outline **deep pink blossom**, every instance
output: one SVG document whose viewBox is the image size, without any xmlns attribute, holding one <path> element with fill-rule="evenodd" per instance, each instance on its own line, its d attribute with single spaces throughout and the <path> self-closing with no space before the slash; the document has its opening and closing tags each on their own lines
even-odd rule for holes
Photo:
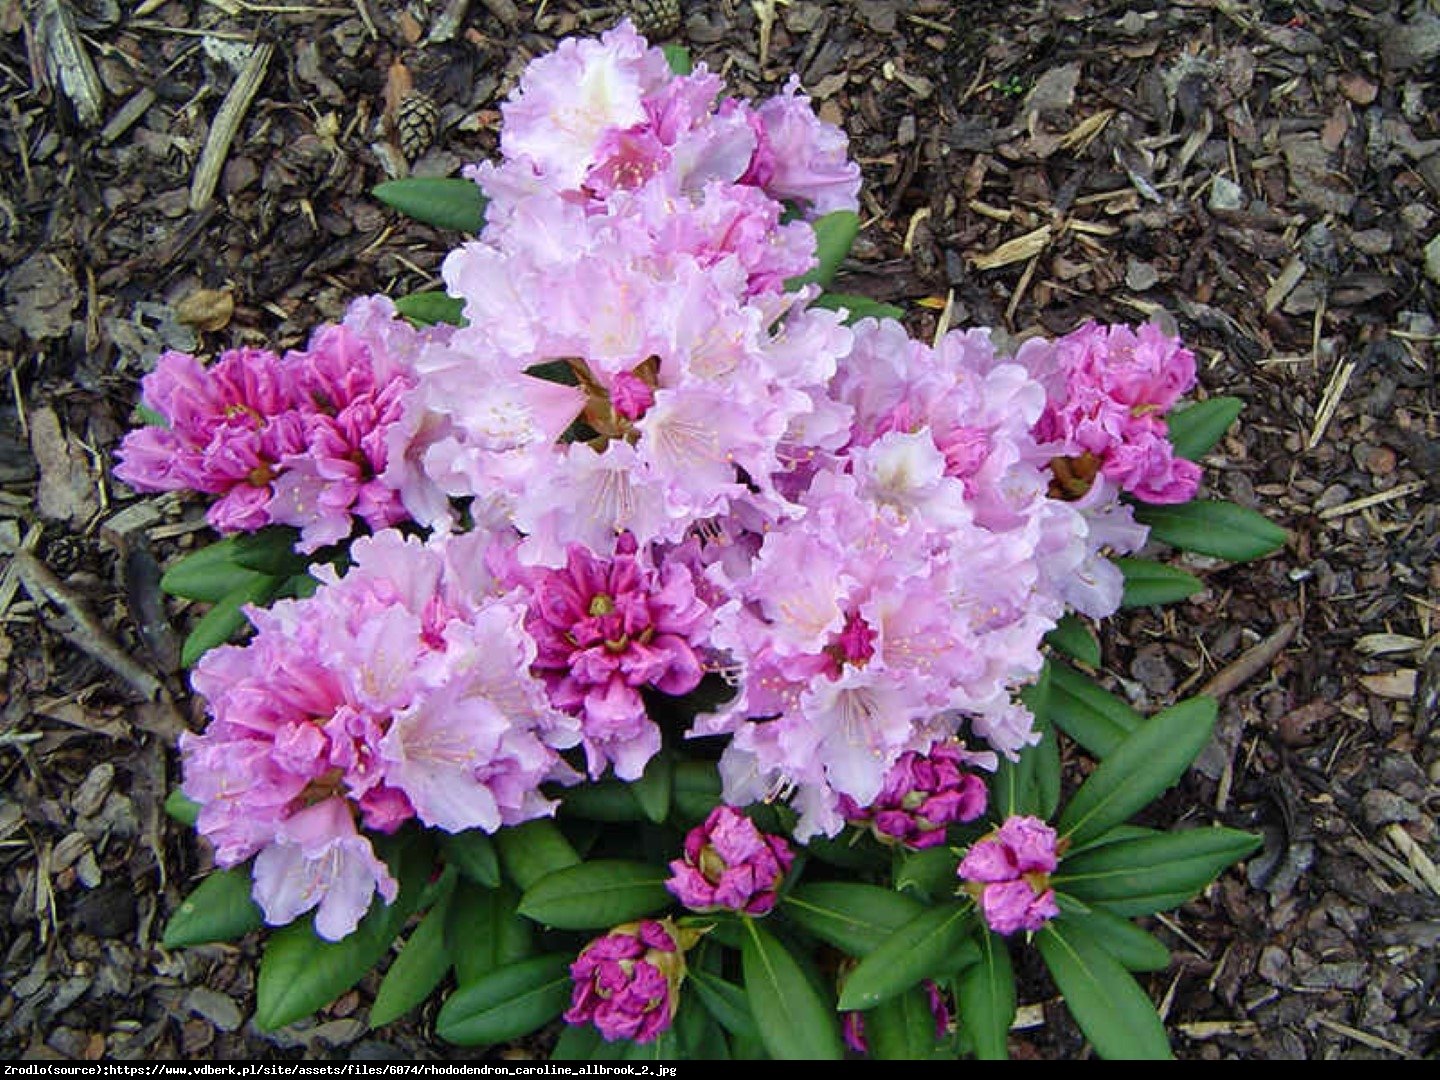
<svg viewBox="0 0 1440 1080">
<path fill-rule="evenodd" d="M 625 1039 L 642 1044 L 651 1042 L 671 1026 L 678 1002 L 679 987 L 685 976 L 684 955 L 679 943 L 680 934 L 669 920 L 647 920 L 621 925 L 587 945 L 570 968 L 574 986 L 570 1007 L 563 1016 L 570 1025 L 593 1023 L 607 1041 Z"/>
<path fill-rule="evenodd" d="M 841 811 L 850 823 L 868 825 L 879 839 L 924 849 L 944 842 L 948 824 L 972 821 L 984 812 L 987 796 L 984 780 L 971 769 L 978 768 L 994 769 L 997 760 L 993 753 L 972 753 L 956 742 L 939 742 L 924 754 L 907 750 L 889 771 L 879 795 L 868 807 L 861 807 L 846 795 L 841 797 Z"/>
<path fill-rule="evenodd" d="M 776 905 L 778 888 L 793 862 L 793 853 L 784 837 L 762 833 L 749 818 L 732 806 L 721 804 L 713 809 L 702 824 L 688 831 L 684 844 L 684 857 L 670 862 L 672 875 L 666 884 L 670 891 L 687 907 L 697 911 L 731 910 L 757 916 L 767 914 Z"/>
<path fill-rule="evenodd" d="M 1056 868 L 1063 845 L 1052 828 L 1040 819 L 1029 816 L 1011 816 L 993 833 L 973 844 L 960 863 L 957 872 L 967 892 L 974 897 L 988 926 L 997 933 L 1008 936 L 1020 930 L 1035 931 L 1060 913 L 1055 894 L 1049 883 L 1049 876 Z"/>
</svg>

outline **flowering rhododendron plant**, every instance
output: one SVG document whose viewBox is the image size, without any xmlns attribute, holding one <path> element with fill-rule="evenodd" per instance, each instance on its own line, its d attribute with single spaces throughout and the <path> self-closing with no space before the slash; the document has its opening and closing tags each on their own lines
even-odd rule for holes
<svg viewBox="0 0 1440 1080">
<path fill-rule="evenodd" d="M 1123 607 L 1181 600 L 1203 584 L 1186 570 L 1140 555 L 1156 544 L 1230 560 L 1261 557 L 1285 538 L 1256 512 L 1196 496 L 1202 457 L 1236 417 L 1233 398 L 1180 404 L 1196 387 L 1194 354 L 1161 327 L 1082 325 L 1064 336 L 1012 343 L 982 326 L 915 338 L 902 310 L 825 292 L 858 227 L 860 173 L 841 130 L 819 119 L 795 78 L 759 103 L 728 96 L 722 78 L 620 26 L 532 61 L 501 108 L 499 155 L 448 181 L 393 181 L 375 194 L 425 220 L 438 204 L 485 207 L 443 262 L 444 294 L 360 298 L 300 350 L 229 349 L 213 363 L 167 352 L 141 386 L 154 424 L 126 437 L 115 474 L 138 491 L 196 491 L 221 538 L 168 568 L 165 589 L 209 606 L 185 646 L 208 722 L 179 741 L 183 776 L 172 809 L 194 823 L 217 867 L 166 930 L 172 948 L 270 927 L 258 981 L 257 1023 L 274 1029 L 324 1007 L 406 940 L 381 982 L 369 1020 L 388 1023 L 448 985 L 435 1030 L 459 1045 L 501 1044 L 563 1018 L 553 1054 L 584 1058 L 617 1041 L 673 1057 L 1002 1056 L 1018 990 L 1007 950 L 1033 942 L 1099 1053 L 1163 1057 L 1169 1044 L 1136 972 L 1166 967 L 1165 945 L 1130 921 L 1181 903 L 1254 847 L 1255 837 L 1221 827 L 1162 833 L 1127 821 L 1183 774 L 1214 726 L 1214 701 L 1192 697 L 1146 718 L 1086 678 L 1102 661 L 1093 625 Z M 1061 741 L 1097 762 L 1078 787 L 1061 774 Z"/>
</svg>

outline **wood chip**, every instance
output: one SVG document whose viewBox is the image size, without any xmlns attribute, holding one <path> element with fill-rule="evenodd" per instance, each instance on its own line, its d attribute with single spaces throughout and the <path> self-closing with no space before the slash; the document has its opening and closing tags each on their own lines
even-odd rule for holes
<svg viewBox="0 0 1440 1080">
<path fill-rule="evenodd" d="M 1356 652 L 1369 656 L 1415 652 L 1422 648 L 1424 643 L 1421 639 L 1409 636 L 1389 633 L 1375 633 L 1362 636 L 1355 641 Z"/>
<path fill-rule="evenodd" d="M 262 84 L 275 48 L 267 41 L 254 45 L 249 58 L 231 86 L 220 106 L 213 121 L 193 177 L 190 195 L 191 211 L 201 210 L 210 203 L 230 148 L 249 105 Z"/>
<path fill-rule="evenodd" d="M 1398 485 L 1394 488 L 1323 509 L 1317 516 L 1322 520 L 1330 520 L 1415 494 L 1425 489 L 1426 481 L 1415 481 L 1406 484 Z"/>
<path fill-rule="evenodd" d="M 45 0 L 41 10 L 38 32 L 43 44 L 47 75 L 53 84 L 57 84 L 75 108 L 76 116 L 84 127 L 97 127 L 103 118 L 104 90 L 92 60 L 78 32 L 68 4 L 61 0 Z"/>
<path fill-rule="evenodd" d="M 1365 689 L 1378 696 L 1392 700 L 1408 701 L 1413 699 L 1417 684 L 1417 671 L 1413 669 L 1399 669 L 1395 671 L 1377 674 L 1361 675 L 1358 680 Z"/>
<path fill-rule="evenodd" d="M 1440 873 L 1435 864 L 1400 824 L 1392 823 L 1386 826 L 1384 830 L 1385 837 L 1408 862 L 1410 866 L 1436 896 L 1440 898 Z"/>
<path fill-rule="evenodd" d="M 1206 682 L 1199 693 L 1219 699 L 1244 684 L 1267 667 L 1291 641 L 1299 628 L 1299 621 L 1292 619 L 1284 624 L 1266 638 L 1248 650 Z"/>
<path fill-rule="evenodd" d="M 1297 256 L 1290 259 L 1266 292 L 1265 301 L 1266 314 L 1274 312 L 1299 283 L 1307 271 L 1307 265 Z"/>
<path fill-rule="evenodd" d="M 970 256 L 972 264 L 977 270 L 991 270 L 1033 258 L 1042 252 L 1053 237 L 1053 227 L 1047 224 L 1031 232 L 1006 242 L 989 253 Z"/>
</svg>

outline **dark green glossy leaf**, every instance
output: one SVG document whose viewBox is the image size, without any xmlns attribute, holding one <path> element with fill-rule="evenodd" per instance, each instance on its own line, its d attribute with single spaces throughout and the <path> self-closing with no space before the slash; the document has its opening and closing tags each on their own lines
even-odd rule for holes
<svg viewBox="0 0 1440 1080">
<path fill-rule="evenodd" d="M 508 1041 L 531 1033 L 557 1017 L 569 1004 L 572 986 L 569 970 L 573 958 L 567 954 L 550 954 L 531 958 L 500 968 L 457 990 L 446 1000 L 437 1014 L 435 1028 L 437 1035 L 451 1043 L 467 1046 L 491 1045 Z"/>
<path fill-rule="evenodd" d="M 1269 555 L 1282 548 L 1288 539 L 1288 533 L 1257 511 L 1224 500 L 1195 500 L 1174 505 L 1137 505 L 1134 519 L 1150 527 L 1151 537 L 1179 549 L 1236 562 L 1250 561 Z"/>
<path fill-rule="evenodd" d="M 459 326 L 468 325 L 463 314 L 464 301 L 441 290 L 432 290 L 411 294 L 397 299 L 393 302 L 399 315 L 422 327 L 440 324 Z"/>
<path fill-rule="evenodd" d="M 840 997 L 841 1010 L 867 1009 L 918 984 L 922 979 L 951 974 L 978 957 L 974 941 L 975 911 L 969 900 L 930 907 L 895 931 L 866 955 L 847 978 Z"/>
<path fill-rule="evenodd" d="M 657 823 L 664 822 L 670 811 L 674 769 L 674 760 L 664 751 L 654 756 L 647 765 L 640 779 L 629 785 L 635 801 L 650 821 Z"/>
<path fill-rule="evenodd" d="M 835 837 L 815 836 L 805 841 L 804 850 L 818 860 L 837 867 L 862 872 L 883 867 L 888 861 L 888 853 L 870 835 L 868 828 L 847 827 Z"/>
<path fill-rule="evenodd" d="M 1053 879 L 1057 888 L 1089 905 L 1101 903 L 1117 914 L 1135 916 L 1167 910 L 1195 896 L 1228 867 L 1252 853 L 1262 841 L 1256 834 L 1220 827 L 1208 827 L 1153 834 L 1100 845 L 1066 856 Z"/>
<path fill-rule="evenodd" d="M 1207 697 L 1194 697 L 1178 703 L 1146 720 L 1107 755 L 1070 800 L 1060 818 L 1057 829 L 1075 845 L 1084 844 L 1127 820 L 1178 780 L 1211 737 L 1217 713 L 1216 701 Z"/>
<path fill-rule="evenodd" d="M 239 565 L 260 573 L 282 580 L 308 569 L 312 558 L 297 551 L 295 546 L 299 538 L 299 531 L 289 526 L 272 525 L 253 533 L 239 534 L 229 538 L 234 542 L 235 560 Z"/>
<path fill-rule="evenodd" d="M 185 899 L 166 924 L 162 944 L 168 950 L 215 942 L 233 941 L 260 927 L 263 922 L 263 914 L 252 898 L 252 878 L 249 863 L 226 870 L 212 871 Z"/>
<path fill-rule="evenodd" d="M 1143 722 L 1143 718 L 1123 700 L 1099 687 L 1091 678 L 1062 663 L 1051 661 L 1047 666 L 1049 673 L 1049 685 L 1042 712 L 1047 721 L 1066 734 L 1098 758 L 1106 757 L 1126 736 Z"/>
<path fill-rule="evenodd" d="M 375 198 L 403 214 L 416 220 L 439 228 L 474 234 L 483 229 L 486 200 L 478 185 L 472 181 L 462 178 L 410 177 L 379 183 L 372 191 Z"/>
<path fill-rule="evenodd" d="M 1044 639 L 1049 646 L 1067 656 L 1091 667 L 1099 667 L 1102 659 L 1099 643 L 1093 630 L 1086 621 L 1073 613 L 1065 615 Z"/>
<path fill-rule="evenodd" d="M 1118 557 L 1113 560 L 1121 570 L 1124 578 L 1122 607 L 1129 608 L 1169 604 L 1199 593 L 1204 587 L 1203 582 L 1188 572 L 1154 561 L 1129 557 Z"/>
<path fill-rule="evenodd" d="M 827 943 L 854 957 L 863 957 L 924 910 L 918 901 L 897 891 L 859 882 L 837 882 L 817 881 L 798 885 L 783 900 L 782 909 L 788 919 Z M 954 882 L 953 859 L 950 875 Z"/>
<path fill-rule="evenodd" d="M 956 870 L 959 859 L 957 852 L 945 844 L 929 848 L 905 852 L 894 872 L 894 888 L 900 892 L 913 895 L 924 901 L 951 899 L 957 890 Z"/>
<path fill-rule="evenodd" d="M 1196 462 L 1213 448 L 1233 424 L 1244 407 L 1243 401 L 1234 397 L 1216 397 L 1172 412 L 1166 418 L 1169 438 L 1177 455 Z"/>
<path fill-rule="evenodd" d="M 635 822 L 645 820 L 646 816 L 635 796 L 633 785 L 616 779 L 606 779 L 580 784 L 563 792 L 561 796 L 561 812 L 567 817 L 577 817 L 592 821 L 612 823 Z"/>
<path fill-rule="evenodd" d="M 693 70 L 693 64 L 689 50 L 683 46 L 671 44 L 661 46 L 662 51 L 673 74 L 683 77 L 689 75 Z"/>
<path fill-rule="evenodd" d="M 552 819 L 542 818 L 519 825 L 502 828 L 494 837 L 502 865 L 513 881 L 524 891 L 541 878 L 555 871 L 579 863 L 581 858 Z"/>
<path fill-rule="evenodd" d="M 588 861 L 546 874 L 524 891 L 519 908 L 521 914 L 541 924 L 562 929 L 602 929 L 654 913 L 672 904 L 675 899 L 664 884 L 670 875 L 668 869 L 641 862 L 608 859 Z"/>
<path fill-rule="evenodd" d="M 1126 918 L 1104 908 L 1087 906 L 1061 892 L 1058 898 L 1066 928 L 1083 933 L 1128 970 L 1149 972 L 1164 970 L 1169 967 L 1171 959 L 1169 950 L 1162 942 Z"/>
<path fill-rule="evenodd" d="M 941 1048 L 936 1036 L 936 1024 L 925 988 L 916 987 L 883 1002 L 863 1014 L 864 1032 L 870 1058 L 878 1060 L 935 1060 Z"/>
<path fill-rule="evenodd" d="M 1035 935 L 1034 941 L 1066 1003 L 1067 1008 L 1101 1057 L 1112 1060 L 1160 1060 L 1173 1058 L 1164 1027 L 1150 999 L 1125 968 L 1082 932 L 1054 919 Z"/>
<path fill-rule="evenodd" d="M 818 284 L 824 287 L 831 282 L 848 253 L 859 230 L 859 216 L 851 211 L 835 211 L 812 222 L 816 237 L 817 266 L 807 273 L 786 283 L 786 288 L 790 291 L 807 284 Z"/>
<path fill-rule="evenodd" d="M 161 577 L 160 585 L 163 591 L 170 595 L 214 604 L 239 589 L 263 579 L 268 579 L 266 575 L 241 565 L 237 560 L 237 543 L 233 536 L 210 544 L 183 557 L 169 566 Z"/>
<path fill-rule="evenodd" d="M 691 969 L 687 977 L 691 987 L 711 1016 L 727 1030 L 744 1038 L 755 1039 L 759 1037 L 759 1030 L 750 1009 L 750 1002 L 745 990 L 712 973 L 698 969 Z"/>
<path fill-rule="evenodd" d="M 495 970 L 529 957 L 533 953 L 535 928 L 531 921 L 518 914 L 519 892 L 508 884 L 493 890 L 462 879 L 458 884 L 451 900 L 446 926 L 446 943 L 455 965 L 457 983 L 466 985 Z"/>
<path fill-rule="evenodd" d="M 243 585 L 214 604 L 194 626 L 182 646 L 181 658 L 182 666 L 192 668 L 203 655 L 211 649 L 230 642 L 249 623 L 243 609 L 250 604 L 263 605 L 271 599 L 278 584 L 275 579 L 261 576 Z"/>
<path fill-rule="evenodd" d="M 592 1024 L 568 1024 L 562 1028 L 549 1056 L 552 1061 L 585 1061 L 593 1059 L 604 1040 L 597 1028 Z"/>
<path fill-rule="evenodd" d="M 982 1060 L 1004 1060 L 1008 1058 L 1008 1034 L 1016 1012 L 1017 996 L 1015 977 L 1007 945 L 1003 938 L 983 928 L 978 935 L 979 961 L 958 974 L 956 985 L 957 1008 L 962 1026 L 973 1041 L 975 1056 Z"/>
<path fill-rule="evenodd" d="M 426 914 L 409 936 L 380 983 L 370 1013 L 371 1027 L 379 1027 L 398 1019 L 420 1004 L 434 992 L 452 966 L 452 959 L 445 944 L 445 930 L 452 892 L 442 897 Z"/>
<path fill-rule="evenodd" d="M 888 319 L 901 319 L 905 314 L 904 310 L 896 306 L 879 302 L 867 297 L 851 294 L 826 292 L 812 301 L 811 306 L 836 311 L 843 310 L 847 312 L 846 325 L 852 325 L 865 318 Z"/>
<path fill-rule="evenodd" d="M 177 788 L 171 791 L 164 802 L 164 808 L 168 816 L 180 823 L 193 828 L 196 823 L 200 809 L 200 805 L 184 795 L 183 791 Z"/>
<path fill-rule="evenodd" d="M 742 969 L 751 1012 L 758 1026 L 763 1044 L 773 1058 L 785 1060 L 841 1060 L 844 1054 L 833 1007 L 820 996 L 796 960 L 766 928 L 747 918 L 744 922 L 745 934 L 742 951 Z"/>
<path fill-rule="evenodd" d="M 701 822 L 721 800 L 722 785 L 715 763 L 700 761 L 680 761 L 674 767 L 672 774 L 672 801 L 677 815 L 686 822 Z"/>
<path fill-rule="evenodd" d="M 491 888 L 499 886 L 501 880 L 499 863 L 494 843 L 490 835 L 477 828 L 457 833 L 443 835 L 441 842 L 441 850 L 447 862 L 455 867 L 466 879 Z"/>
<path fill-rule="evenodd" d="M 1045 820 L 1052 819 L 1059 805 L 1061 790 L 1061 761 L 1058 741 L 1053 726 L 1042 722 L 1039 742 L 1023 753 L 1034 757 L 1033 788 L 1035 793 L 1036 815 Z"/>
</svg>

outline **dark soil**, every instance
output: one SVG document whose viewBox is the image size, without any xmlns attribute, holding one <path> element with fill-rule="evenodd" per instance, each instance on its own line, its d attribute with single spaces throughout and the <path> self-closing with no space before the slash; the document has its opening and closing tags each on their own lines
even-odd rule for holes
<svg viewBox="0 0 1440 1080">
<path fill-rule="evenodd" d="M 1437 958 L 1440 939 L 1440 723 L 1436 302 L 1440 289 L 1440 20 L 1434 4 L 1371 0 L 990 3 L 896 0 L 687 3 L 672 40 L 723 73 L 736 93 L 770 94 L 796 71 L 824 116 L 844 126 L 865 172 L 864 230 L 835 287 L 901 305 L 916 332 L 929 335 L 949 299 L 952 326 L 989 325 L 1009 335 L 1065 332 L 1082 321 L 1170 320 L 1200 357 L 1202 393 L 1243 397 L 1245 414 L 1207 462 L 1207 493 L 1259 509 L 1291 532 L 1280 554 L 1242 566 L 1179 558 L 1207 587 L 1189 603 L 1125 613 L 1105 629 L 1102 680 L 1147 712 L 1205 688 L 1222 703 L 1217 739 L 1161 808 L 1162 823 L 1214 821 L 1264 832 L 1265 850 L 1153 927 L 1175 950 L 1171 969 L 1146 979 L 1183 1059 L 1428 1058 L 1440 1052 Z M 0 0 L 0 662 L 0 1055 L 40 1059 L 472 1057 L 433 1038 L 427 1010 L 375 1032 L 366 1025 L 369 981 L 311 1022 L 266 1035 L 250 1025 L 257 941 L 167 953 L 157 943 L 166 919 L 207 866 L 204 849 L 160 807 L 176 779 L 175 736 L 203 719 L 186 691 L 175 644 L 198 613 L 158 594 L 159 569 L 207 536 L 198 502 L 136 496 L 110 477 L 111 452 L 132 421 L 139 377 L 165 347 L 211 353 L 244 341 L 290 347 L 360 293 L 428 288 L 453 237 L 401 220 L 367 193 L 393 174 L 447 175 L 493 151 L 500 101 L 525 62 L 565 35 L 608 26 L 620 9 L 506 0 L 332 0 L 296 5 L 227 0 Z M 1090 1053 L 1041 976 L 1031 972 L 1011 1048 L 1017 1057 L 1076 1058 Z M 232 140 L 207 152 L 207 138 L 257 41 L 272 49 Z M 402 141 L 394 106 L 407 84 L 435 106 L 433 128 L 410 101 Z"/>
</svg>

